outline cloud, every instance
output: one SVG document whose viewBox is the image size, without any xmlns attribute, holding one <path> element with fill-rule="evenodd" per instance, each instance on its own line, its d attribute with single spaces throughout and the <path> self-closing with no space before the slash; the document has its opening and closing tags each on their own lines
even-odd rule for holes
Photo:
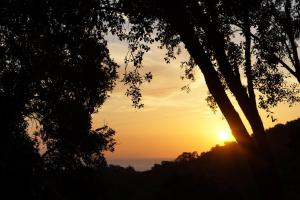
<svg viewBox="0 0 300 200">
<path fill-rule="evenodd" d="M 145 83 L 141 86 L 142 92 L 142 102 L 145 106 L 143 109 L 139 110 L 132 108 L 130 98 L 125 96 L 125 94 L 127 87 L 124 83 L 120 82 L 122 78 L 122 74 L 124 73 L 124 59 L 128 50 L 127 44 L 125 42 L 121 42 L 111 35 L 108 39 L 108 46 L 110 50 L 111 56 L 120 66 L 119 71 L 119 79 L 116 86 L 113 91 L 110 98 L 106 101 L 100 110 L 103 113 L 121 113 L 144 112 L 160 113 L 161 110 L 166 110 L 171 115 L 180 112 L 196 113 L 200 118 L 205 118 L 213 116 L 212 112 L 208 107 L 205 101 L 206 95 L 208 91 L 203 77 L 199 69 L 195 69 L 196 82 L 192 82 L 188 80 L 181 80 L 181 76 L 184 74 L 184 70 L 180 68 L 181 62 L 188 60 L 189 57 L 187 52 L 182 48 L 182 54 L 178 56 L 176 60 L 172 60 L 170 64 L 165 63 L 164 58 L 166 50 L 157 48 L 158 44 L 156 43 L 151 45 L 151 50 L 145 54 L 143 61 L 144 66 L 140 73 L 151 72 L 153 75 L 153 80 L 149 83 Z M 189 84 L 191 92 L 187 93 L 181 90 L 182 87 Z"/>
</svg>

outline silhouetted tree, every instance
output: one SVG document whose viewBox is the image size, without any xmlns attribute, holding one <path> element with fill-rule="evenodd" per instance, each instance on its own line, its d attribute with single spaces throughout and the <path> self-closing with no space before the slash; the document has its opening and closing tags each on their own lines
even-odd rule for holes
<svg viewBox="0 0 300 200">
<path fill-rule="evenodd" d="M 166 61 L 176 58 L 176 53 L 180 53 L 180 43 L 182 42 L 192 58 L 186 64 L 186 78 L 195 79 L 192 73 L 195 66 L 199 66 L 203 74 L 211 96 L 207 98 L 209 105 L 215 109 L 217 105 L 225 117 L 238 143 L 248 152 L 247 156 L 257 181 L 263 199 L 271 198 L 278 199 L 282 197 L 280 185 L 267 140 L 262 120 L 258 111 L 257 98 L 258 93 L 259 106 L 267 111 L 281 101 L 285 102 L 294 103 L 299 101 L 299 97 L 296 96 L 298 91 L 295 85 L 289 85 L 285 78 L 285 74 L 278 69 L 278 60 L 274 63 L 265 60 L 262 47 L 253 42 L 254 37 L 252 33 L 252 28 L 257 28 L 259 19 L 264 15 L 270 16 L 264 10 L 266 1 L 246 1 L 242 0 L 234 1 L 211 0 L 195 1 L 197 0 L 176 2 L 170 1 L 132 1 L 120 1 L 124 11 L 128 16 L 128 21 L 133 24 L 128 34 L 129 47 L 132 49 L 131 58 L 135 67 L 140 69 L 143 54 L 149 50 L 148 44 L 157 41 L 167 48 Z M 253 132 L 253 137 L 251 137 L 232 102 L 226 90 L 231 91 L 251 127 Z M 130 77 L 126 80 L 129 84 L 136 83 L 136 79 Z M 264 40 L 271 47 L 272 42 Z M 293 6 L 299 6 L 297 1 Z M 238 35 L 239 39 L 232 39 Z M 262 28 L 263 24 L 258 27 Z M 261 36 L 258 31 L 257 35 Z M 245 84 L 242 79 L 246 80 Z"/>
<path fill-rule="evenodd" d="M 256 28 L 256 32 L 251 32 L 251 37 L 258 52 L 260 54 L 261 62 L 265 62 L 270 65 L 274 65 L 276 64 L 284 68 L 300 82 L 300 70 L 299 47 L 297 43 L 299 43 L 300 35 L 300 1 L 296 0 L 291 0 L 271 1 L 267 0 L 260 3 L 263 8 L 259 8 L 255 11 L 258 15 L 254 17 Z"/>
<path fill-rule="evenodd" d="M 72 169 L 80 166 L 97 167 L 107 165 L 103 156 L 103 150 L 113 150 L 115 142 L 113 138 L 115 132 L 107 126 L 93 130 L 91 126 L 91 114 L 95 113 L 108 96 L 108 92 L 112 90 L 117 76 L 117 64 L 110 58 L 105 37 L 110 32 L 114 34 L 119 31 L 124 20 L 115 13 L 107 10 L 113 2 L 104 0 L 87 0 L 69 1 L 51 0 L 47 1 L 29 0 L 20 1 L 14 0 L 5 0 L 0 2 L 0 119 L 1 124 L 0 155 L 0 168 L 1 180 L 12 184 L 2 183 L 16 190 L 14 194 L 18 195 L 17 190 L 23 187 L 32 187 L 27 183 L 17 187 L 18 180 L 29 180 L 22 176 L 31 173 L 34 169 L 34 162 L 30 157 L 39 157 L 37 153 L 36 144 L 27 134 L 28 120 L 32 119 L 39 123 L 35 135 L 41 138 L 43 147 L 46 151 L 43 156 L 47 169 Z M 29 168 L 31 172 L 21 172 L 22 168 Z M 11 194 L 8 189 L 6 193 Z M 29 156 L 21 156 L 25 154 Z"/>
<path fill-rule="evenodd" d="M 199 157 L 198 153 L 195 151 L 193 152 L 184 152 L 175 159 L 175 162 L 188 162 Z"/>
</svg>

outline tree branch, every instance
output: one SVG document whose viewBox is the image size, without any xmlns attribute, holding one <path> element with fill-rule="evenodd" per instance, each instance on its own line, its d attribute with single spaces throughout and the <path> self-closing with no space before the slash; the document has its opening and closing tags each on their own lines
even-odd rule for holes
<svg viewBox="0 0 300 200">
<path fill-rule="evenodd" d="M 182 6 L 178 5 L 177 9 L 168 9 L 169 15 L 168 21 L 173 25 L 179 34 L 188 51 L 195 61 L 201 70 L 203 74 L 209 90 L 213 96 L 226 119 L 232 131 L 232 132 L 239 144 L 248 150 L 253 151 L 254 145 L 251 138 L 238 113 L 235 109 L 227 95 L 215 69 L 214 68 L 209 57 L 203 48 L 199 41 L 192 24 L 188 20 L 188 15 Z M 182 13 L 183 16 L 179 18 L 176 17 L 178 13 Z"/>
<path fill-rule="evenodd" d="M 297 77 L 297 75 L 296 71 L 295 71 L 287 64 L 275 54 L 270 52 L 269 53 L 269 49 L 265 49 L 267 52 L 268 50 L 269 55 L 273 56 L 280 64 L 290 72 L 293 76 Z M 251 33 L 250 33 L 252 38 L 258 41 L 259 42 L 261 42 L 259 38 L 255 35 Z"/>
<path fill-rule="evenodd" d="M 297 75 L 300 76 L 299 74 L 300 72 L 300 63 L 298 55 L 298 53 L 297 49 L 293 32 L 292 18 L 291 15 L 291 2 L 290 0 L 286 0 L 285 10 L 286 18 L 286 22 L 284 27 L 286 28 L 286 32 L 288 36 L 291 45 L 293 56 L 293 57 L 295 64 L 295 70 Z"/>
<path fill-rule="evenodd" d="M 256 106 L 256 102 L 255 95 L 253 87 L 252 64 L 251 66 L 251 33 L 250 26 L 251 28 L 249 17 L 249 13 L 247 9 L 248 8 L 245 8 L 244 19 L 244 29 L 243 29 L 245 36 L 245 66 L 247 81 L 247 86 L 249 97 L 251 102 Z"/>
</svg>

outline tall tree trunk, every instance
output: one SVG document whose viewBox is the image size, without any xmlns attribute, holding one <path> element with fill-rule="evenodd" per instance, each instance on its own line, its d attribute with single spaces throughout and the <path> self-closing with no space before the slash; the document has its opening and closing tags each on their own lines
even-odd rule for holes
<svg viewBox="0 0 300 200">
<path fill-rule="evenodd" d="M 253 130 L 254 134 L 259 136 L 257 142 L 251 138 L 244 125 L 240 117 L 228 97 L 215 69 L 214 68 L 208 56 L 204 50 L 197 37 L 191 24 L 189 24 L 188 16 L 184 10 L 179 9 L 174 13 L 181 13 L 181 17 L 179 18 L 172 13 L 168 19 L 179 34 L 183 43 L 193 59 L 200 68 L 204 76 L 207 85 L 210 92 L 214 98 L 225 117 L 231 129 L 234 136 L 243 149 L 245 149 L 247 158 L 257 184 L 262 199 L 282 199 L 282 193 L 275 167 L 273 162 L 271 162 L 266 136 L 260 116 L 255 105 L 246 105 L 250 101 L 246 101 L 244 96 L 240 99 L 237 98 L 239 104 L 243 106 L 242 110 L 249 121 Z"/>
</svg>

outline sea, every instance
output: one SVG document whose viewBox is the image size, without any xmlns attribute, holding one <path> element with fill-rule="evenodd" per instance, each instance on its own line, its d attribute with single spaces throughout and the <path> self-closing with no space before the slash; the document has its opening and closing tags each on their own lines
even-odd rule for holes
<svg viewBox="0 0 300 200">
<path fill-rule="evenodd" d="M 145 171 L 150 170 L 153 166 L 155 164 L 161 164 L 162 161 L 171 161 L 175 159 L 169 158 L 141 158 L 131 159 L 133 158 L 127 159 L 111 159 L 107 158 L 107 161 L 109 165 L 118 165 L 123 167 L 127 167 L 131 166 L 132 167 L 137 171 Z"/>
</svg>

